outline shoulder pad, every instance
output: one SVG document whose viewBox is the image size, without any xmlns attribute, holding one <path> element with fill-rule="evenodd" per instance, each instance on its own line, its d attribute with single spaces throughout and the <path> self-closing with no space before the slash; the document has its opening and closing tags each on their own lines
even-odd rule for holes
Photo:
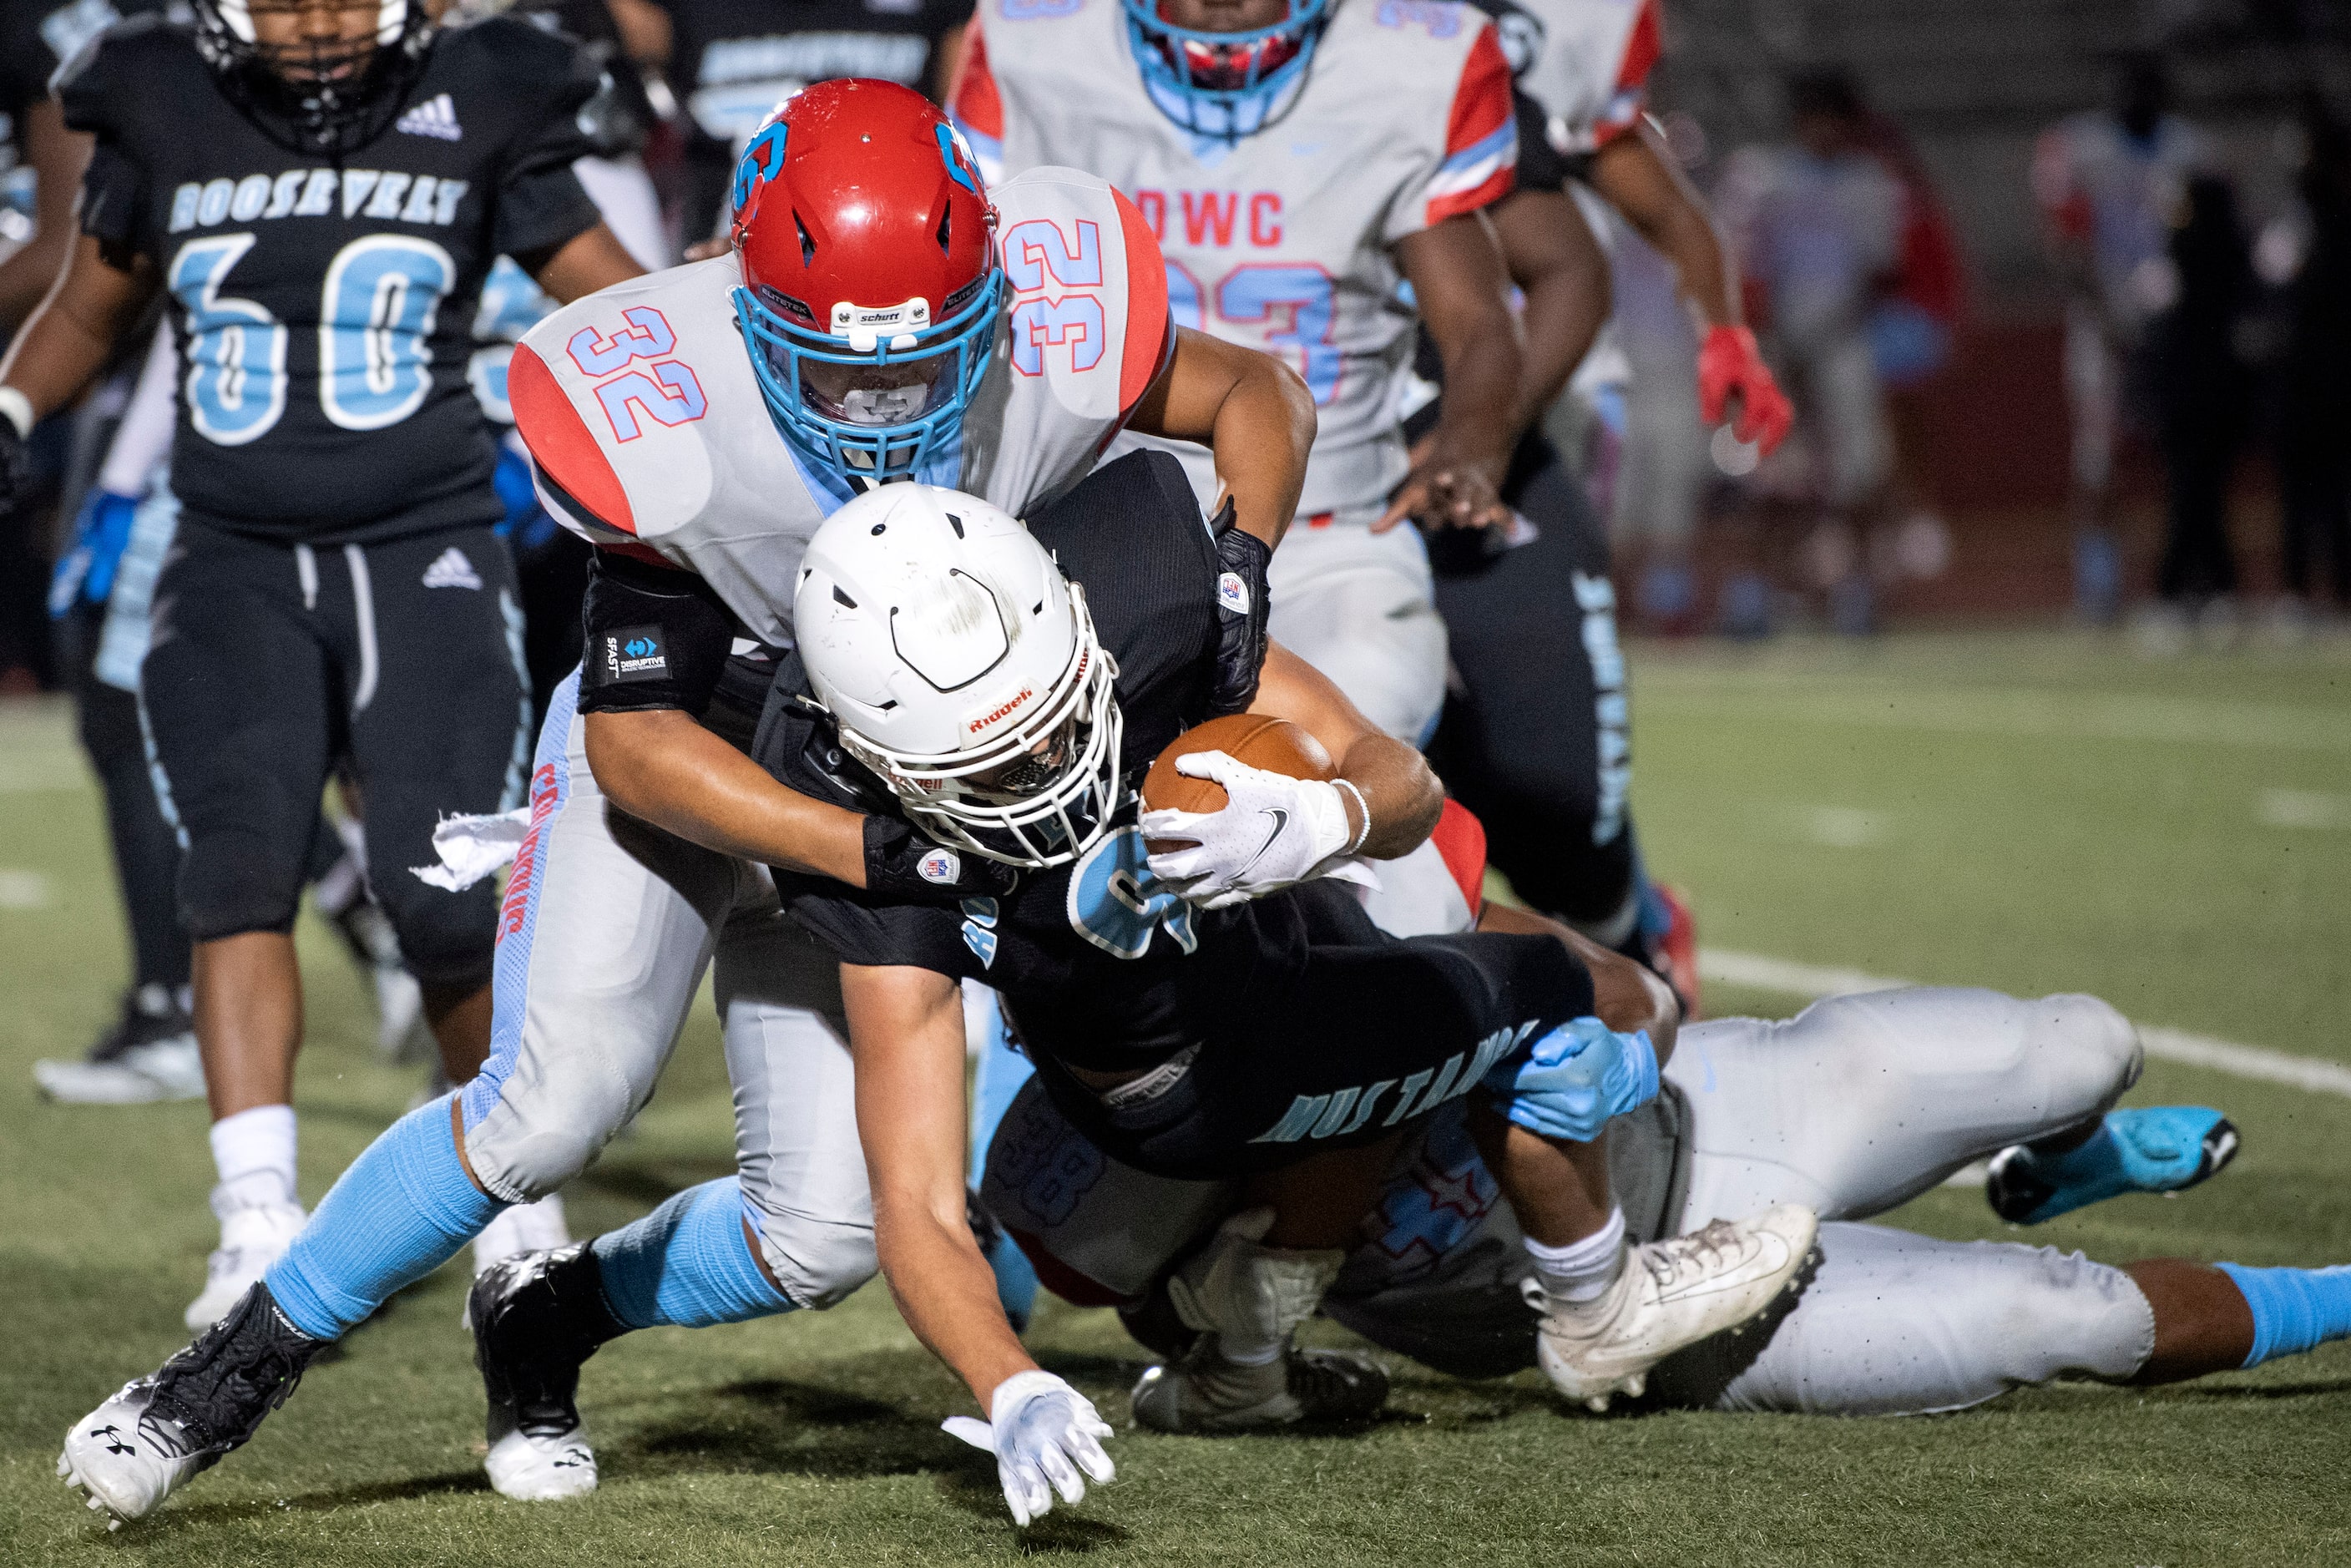
<svg viewBox="0 0 2351 1568">
<path fill-rule="evenodd" d="M 120 110 L 141 96 L 172 95 L 170 85 L 139 78 L 176 54 L 188 57 L 173 63 L 183 68 L 195 55 L 193 37 L 187 29 L 160 14 L 146 13 L 112 24 L 87 40 L 56 72 L 49 86 L 59 101 L 68 127 L 79 132 L 104 132 L 117 125 Z"/>
</svg>

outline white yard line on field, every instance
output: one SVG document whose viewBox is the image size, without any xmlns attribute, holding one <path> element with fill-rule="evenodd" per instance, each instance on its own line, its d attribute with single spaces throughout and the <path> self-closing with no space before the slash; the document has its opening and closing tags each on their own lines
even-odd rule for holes
<svg viewBox="0 0 2351 1568">
<path fill-rule="evenodd" d="M 2149 1057 L 2317 1092 L 2351 1098 L 2351 1067 L 2145 1023 L 2137 1026 L 2141 1042 Z M 1917 983 L 1849 969 L 1810 965 L 1759 955 L 1708 948 L 1699 953 L 1699 968 L 1706 980 L 1813 998 L 1828 996 L 1896 988 Z"/>
</svg>

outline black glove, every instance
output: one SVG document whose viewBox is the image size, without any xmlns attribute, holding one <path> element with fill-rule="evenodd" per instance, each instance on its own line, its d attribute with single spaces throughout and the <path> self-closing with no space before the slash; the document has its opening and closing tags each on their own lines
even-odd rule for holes
<svg viewBox="0 0 2351 1568">
<path fill-rule="evenodd" d="M 1217 675 L 1209 704 L 1210 716 L 1245 712 L 1256 696 L 1267 648 L 1270 601 L 1266 575 L 1272 550 L 1264 542 L 1238 527 L 1232 503 L 1228 497 L 1211 524 L 1220 567 L 1217 588 L 1217 612 L 1220 630 Z"/>
<path fill-rule="evenodd" d="M 869 815 L 864 819 L 863 845 L 867 892 L 886 897 L 949 903 L 977 896 L 999 897 L 1009 894 L 1017 884 L 1019 873 L 1013 867 L 976 854 L 939 846 L 897 818 Z"/>
</svg>

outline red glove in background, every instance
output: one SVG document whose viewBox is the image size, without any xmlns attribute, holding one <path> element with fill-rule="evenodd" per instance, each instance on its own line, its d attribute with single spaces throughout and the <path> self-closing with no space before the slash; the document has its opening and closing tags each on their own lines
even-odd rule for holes
<svg viewBox="0 0 2351 1568">
<path fill-rule="evenodd" d="M 1753 332 L 1746 327 L 1717 326 L 1708 330 L 1698 358 L 1698 382 L 1703 420 L 1710 425 L 1723 422 L 1728 397 L 1737 393 L 1742 405 L 1732 433 L 1740 441 L 1759 445 L 1763 454 L 1769 455 L 1787 434 L 1794 420 L 1792 407 L 1761 356 Z"/>
</svg>

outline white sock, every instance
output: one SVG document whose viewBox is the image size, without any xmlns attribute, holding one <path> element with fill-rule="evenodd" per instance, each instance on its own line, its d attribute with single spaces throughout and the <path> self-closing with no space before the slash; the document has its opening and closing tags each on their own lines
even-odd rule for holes
<svg viewBox="0 0 2351 1568">
<path fill-rule="evenodd" d="M 1607 1222 L 1593 1235 L 1561 1247 L 1550 1247 L 1527 1238 L 1523 1243 L 1532 1260 L 1547 1298 L 1578 1304 L 1599 1298 L 1616 1281 L 1624 1266 L 1625 1227 L 1621 1208 L 1613 1208 Z"/>
<path fill-rule="evenodd" d="M 296 1202 L 297 1123 L 291 1105 L 274 1103 L 240 1112 L 212 1124 L 209 1139 L 220 1182 L 214 1197 L 216 1211 Z"/>
</svg>

